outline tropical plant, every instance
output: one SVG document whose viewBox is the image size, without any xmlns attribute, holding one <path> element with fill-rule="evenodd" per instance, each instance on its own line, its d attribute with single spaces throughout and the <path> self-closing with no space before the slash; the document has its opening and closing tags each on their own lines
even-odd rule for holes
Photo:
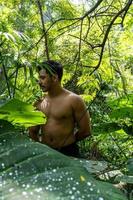
<svg viewBox="0 0 133 200">
<path fill-rule="evenodd" d="M 71 199 L 84 199 L 115 200 L 113 199 L 122 200 L 126 200 L 126 198 L 118 189 L 114 188 L 111 184 L 99 181 L 94 178 L 86 169 L 80 161 L 66 156 L 54 150 L 47 146 L 31 141 L 28 137 L 23 135 L 19 132 L 14 130 L 10 131 L 8 127 L 7 131 L 1 132 L 0 137 L 1 144 L 0 153 L 0 177 L 1 195 L 1 199 L 6 200 L 10 199 L 11 200 L 25 198 L 33 200 L 34 199 L 47 199 L 45 200 L 60 199 L 64 200 Z M 95 172 L 95 166 L 92 171 Z"/>
<path fill-rule="evenodd" d="M 33 106 L 21 101 L 16 99 L 11 99 L 13 100 L 10 100 L 2 106 L 0 108 L 0 119 L 3 119 L 8 121 L 17 126 L 28 128 L 28 127 L 37 125 L 38 124 L 44 124 L 46 120 L 45 116 L 42 112 L 36 111 L 34 107 Z"/>
<path fill-rule="evenodd" d="M 118 178 L 118 183 L 120 180 L 127 180 L 127 184 L 132 182 L 132 177 L 127 177 L 126 170 L 126 165 L 132 158 L 132 150 L 133 146 L 132 137 L 133 129 L 132 112 L 133 108 L 132 97 L 133 85 L 130 83 L 133 81 L 132 74 L 133 74 L 132 63 L 133 59 L 132 54 L 133 35 L 132 26 L 133 21 L 132 16 L 133 7 L 132 0 L 88 0 L 83 2 L 71 0 L 42 0 L 30 1 L 26 0 L 20 1 L 6 0 L 0 0 L 0 7 L 1 11 L 0 16 L 0 118 L 7 120 L 14 124 L 16 128 L 23 128 L 23 132 L 27 132 L 27 127 L 33 125 L 46 122 L 44 117 L 31 106 L 28 106 L 42 96 L 40 89 L 37 84 L 38 75 L 36 69 L 36 67 L 40 61 L 51 59 L 60 61 L 64 67 L 63 86 L 83 96 L 91 116 L 93 135 L 91 139 L 79 143 L 82 153 L 89 159 L 97 159 L 106 161 L 123 172 L 123 177 Z M 6 127 L 10 130 L 12 127 L 10 127 L 2 121 L 1 124 L 4 138 L 7 132 Z M 100 196 L 98 200 L 109 198 L 106 196 Z M 78 164 L 68 159 L 68 162 L 73 163 L 74 166 Z M 85 182 L 81 174 L 81 184 Z M 12 137 L 16 134 L 13 128 L 13 132 Z M 41 148 L 48 148 L 35 144 Z M 21 141 L 16 140 L 16 145 Z M 10 185 L 13 179 L 9 179 Z M 55 153 L 57 159 L 59 154 Z M 18 194 L 21 189 L 18 187 Z M 13 154 L 14 158 L 18 154 Z M 131 195 L 127 198 L 132 199 Z M 106 181 L 112 182 L 112 179 Z M 103 182 L 100 182 L 102 188 Z M 8 198 L 8 195 L 3 197 Z M 115 197 L 116 200 L 120 197 Z M 4 188 L 7 189 L 5 184 Z"/>
</svg>

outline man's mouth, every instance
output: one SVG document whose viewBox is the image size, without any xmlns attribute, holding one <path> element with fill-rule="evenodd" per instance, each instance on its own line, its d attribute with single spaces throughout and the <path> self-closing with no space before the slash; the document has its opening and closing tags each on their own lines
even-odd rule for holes
<svg viewBox="0 0 133 200">
<path fill-rule="evenodd" d="M 45 89 L 45 87 L 41 85 L 40 86 L 41 89 Z"/>
<path fill-rule="evenodd" d="M 44 88 L 46 86 L 40 85 L 41 88 Z"/>
</svg>

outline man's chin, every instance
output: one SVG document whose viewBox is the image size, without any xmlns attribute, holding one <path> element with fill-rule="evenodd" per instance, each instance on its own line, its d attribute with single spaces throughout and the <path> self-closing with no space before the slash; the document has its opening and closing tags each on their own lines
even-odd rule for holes
<svg viewBox="0 0 133 200">
<path fill-rule="evenodd" d="M 47 89 L 43 87 L 41 87 L 41 88 L 43 92 L 47 92 Z"/>
</svg>

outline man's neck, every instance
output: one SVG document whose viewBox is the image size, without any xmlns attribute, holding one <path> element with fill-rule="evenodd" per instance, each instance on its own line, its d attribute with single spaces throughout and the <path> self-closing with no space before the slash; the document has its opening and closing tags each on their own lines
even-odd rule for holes
<svg viewBox="0 0 133 200">
<path fill-rule="evenodd" d="M 51 99 L 52 98 L 59 96 L 63 91 L 64 90 L 61 85 L 57 85 L 55 86 L 50 90 L 48 91 L 48 95 Z"/>
</svg>

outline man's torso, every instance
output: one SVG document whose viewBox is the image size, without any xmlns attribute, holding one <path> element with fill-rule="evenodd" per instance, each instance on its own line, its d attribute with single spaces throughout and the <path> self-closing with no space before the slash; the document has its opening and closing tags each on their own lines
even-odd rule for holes
<svg viewBox="0 0 133 200">
<path fill-rule="evenodd" d="M 72 106 L 71 97 L 72 93 L 67 91 L 65 91 L 65 92 L 57 97 L 53 98 L 49 98 L 47 95 L 44 99 L 38 103 L 37 108 L 45 114 L 47 118 L 47 120 L 46 124 L 42 125 L 41 126 L 41 134 L 42 132 L 41 138 L 41 142 L 46 144 L 54 148 L 59 148 L 65 146 L 66 146 L 75 142 L 74 129 L 75 125 L 74 118 L 74 114 Z"/>
</svg>

